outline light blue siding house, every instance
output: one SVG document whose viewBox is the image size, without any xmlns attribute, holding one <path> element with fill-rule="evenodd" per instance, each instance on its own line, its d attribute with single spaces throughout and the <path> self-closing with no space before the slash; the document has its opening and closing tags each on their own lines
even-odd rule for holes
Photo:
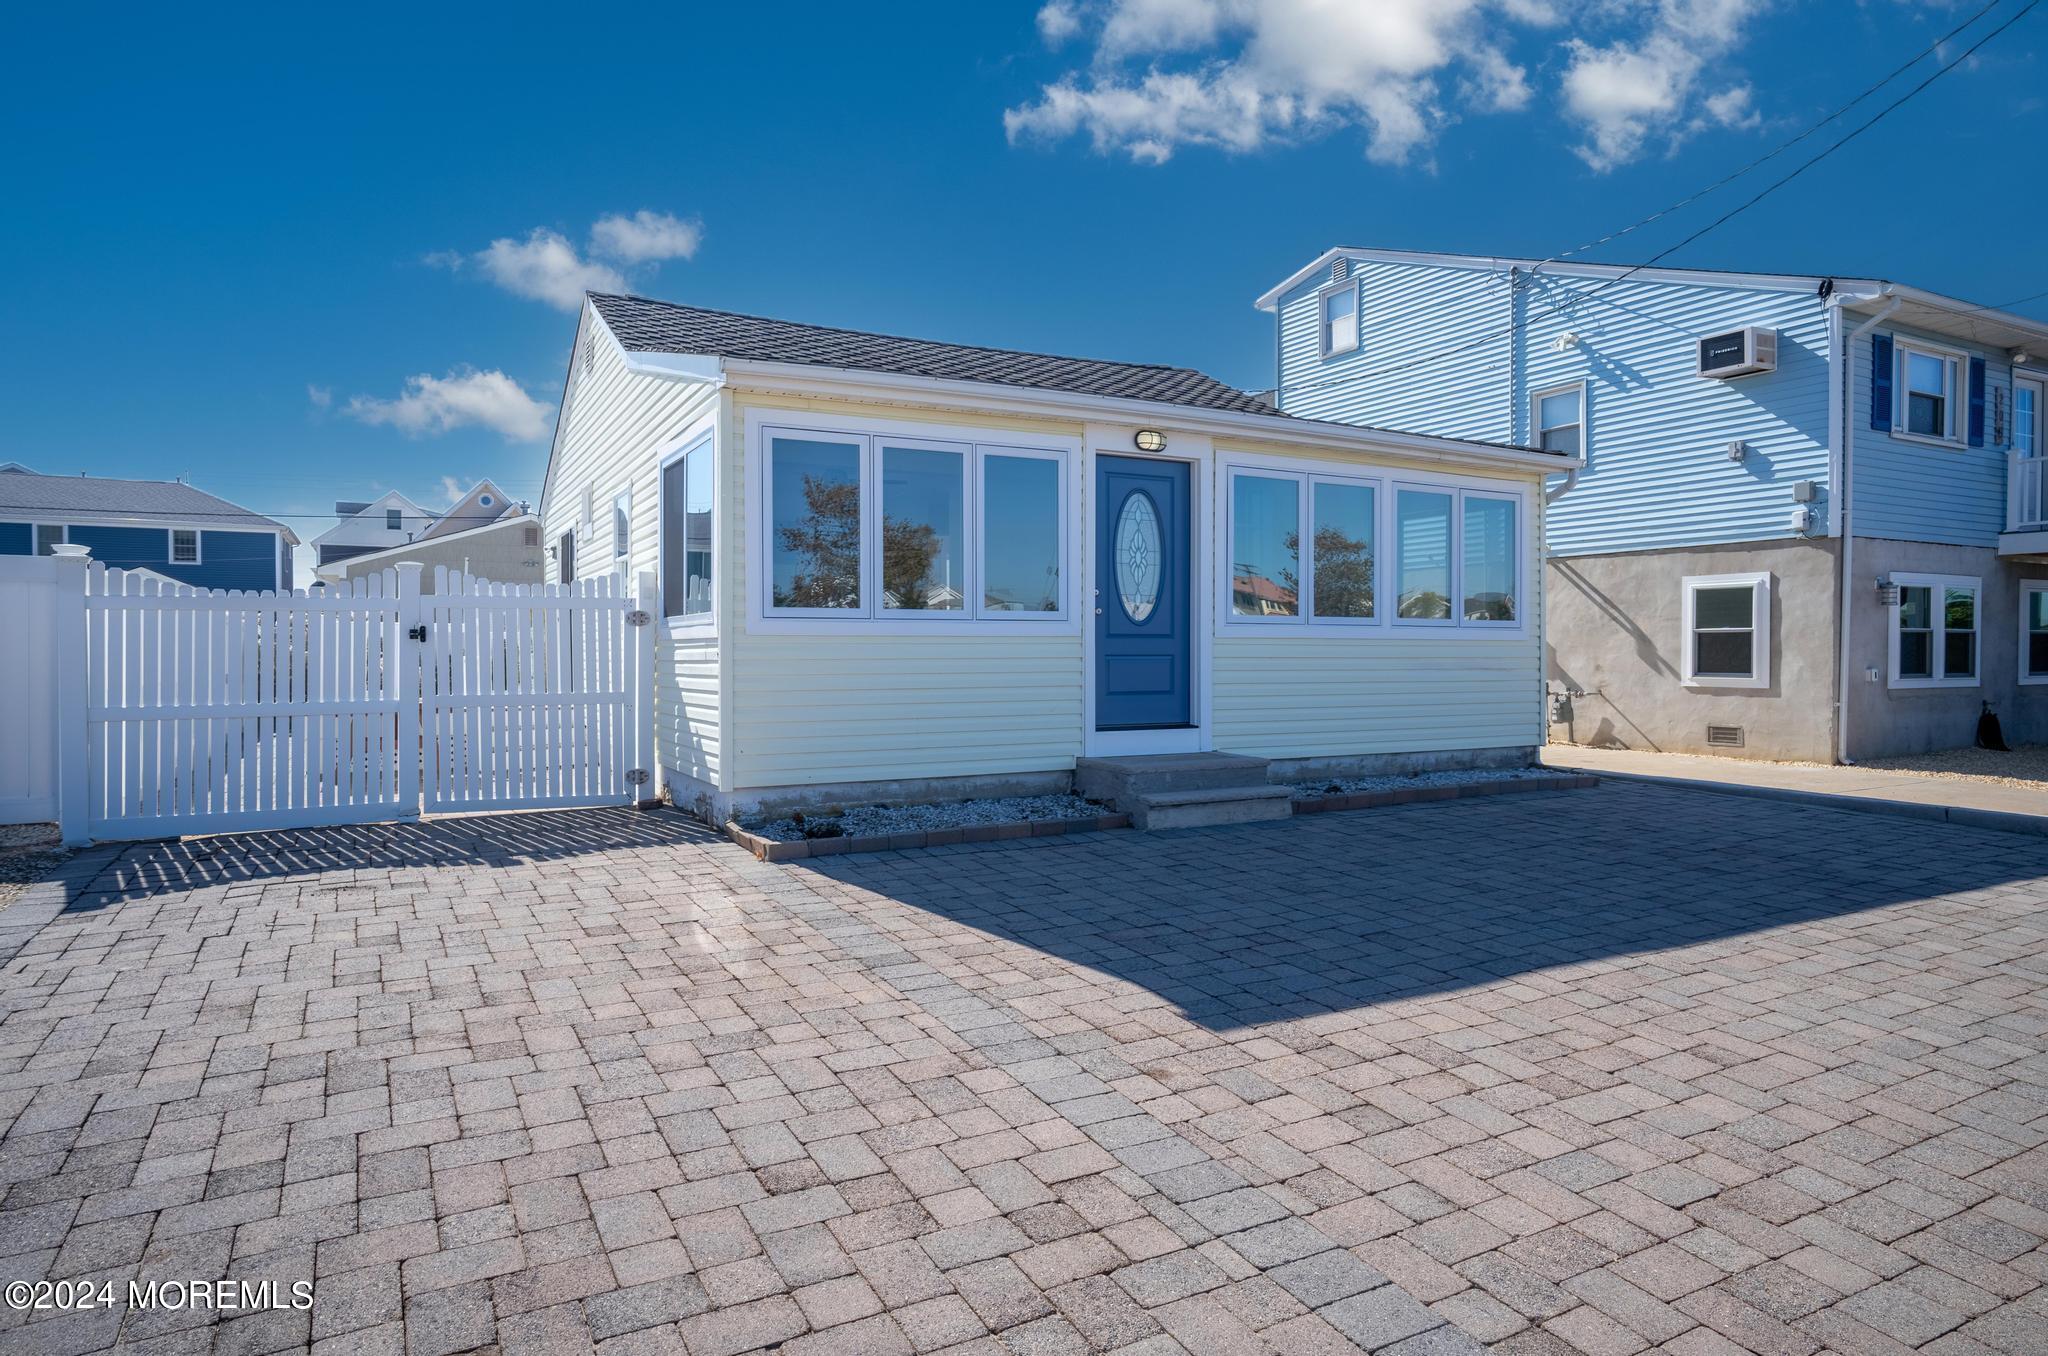
<svg viewBox="0 0 2048 1356">
<path fill-rule="evenodd" d="M 2011 739 L 2048 740 L 2048 489 L 2043 485 L 2048 324 L 1883 280 L 1554 263 L 1523 259 L 1348 248 L 1326 251 L 1257 301 L 1276 316 L 1277 405 L 1294 416 L 1585 452 L 1584 470 L 1552 479 L 1546 516 L 1548 652 L 1554 739 L 1621 747 L 1844 761 L 1970 743 L 1987 702 Z"/>
<path fill-rule="evenodd" d="M 46 476 L 11 462 L 0 468 L 0 555 L 48 554 L 59 544 L 86 546 L 92 559 L 123 570 L 147 569 L 172 580 L 199 587 L 238 590 L 270 590 L 291 587 L 290 549 L 299 540 L 289 528 L 184 483 L 77 476 Z"/>
</svg>

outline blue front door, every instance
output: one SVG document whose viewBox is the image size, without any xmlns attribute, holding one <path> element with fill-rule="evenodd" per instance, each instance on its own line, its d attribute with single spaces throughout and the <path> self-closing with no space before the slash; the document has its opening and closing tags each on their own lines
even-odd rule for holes
<svg viewBox="0 0 2048 1356">
<path fill-rule="evenodd" d="M 1116 456 L 1096 457 L 1096 726 L 1101 730 L 1177 728 L 1192 726 L 1191 657 L 1190 464 Z"/>
</svg>

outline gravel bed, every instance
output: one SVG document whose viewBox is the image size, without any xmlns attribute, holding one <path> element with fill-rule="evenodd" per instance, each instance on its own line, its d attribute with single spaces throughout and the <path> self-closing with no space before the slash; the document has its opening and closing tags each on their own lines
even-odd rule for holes
<svg viewBox="0 0 2048 1356">
<path fill-rule="evenodd" d="M 1387 775 L 1358 778 L 1333 778 L 1292 783 L 1297 798 L 1313 798 L 1329 795 L 1339 795 L 1504 781 L 1553 778 L 1564 774 L 1549 768 L 1508 768 L 1447 770 L 1405 775 Z"/>
<path fill-rule="evenodd" d="M 895 807 L 871 806 L 849 807 L 836 814 L 819 811 L 762 822 L 744 822 L 741 827 L 772 841 L 795 841 L 810 837 L 862 836 L 926 831 L 971 825 L 1092 818 L 1104 813 L 1102 806 L 1072 795 L 1043 795 Z"/>
<path fill-rule="evenodd" d="M 57 846 L 58 834 L 54 825 L 0 825 L 0 909 L 6 908 L 55 867 L 69 857 L 70 852 Z"/>
</svg>

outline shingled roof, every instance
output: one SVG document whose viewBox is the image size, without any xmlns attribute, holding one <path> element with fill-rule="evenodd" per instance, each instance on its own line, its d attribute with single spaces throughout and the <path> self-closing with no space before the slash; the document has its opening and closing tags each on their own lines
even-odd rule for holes
<svg viewBox="0 0 2048 1356">
<path fill-rule="evenodd" d="M 102 477 L 42 475 L 19 468 L 0 472 L 0 519 L 12 513 L 37 515 L 76 514 L 99 519 L 132 518 L 168 526 L 198 525 L 291 532 L 284 525 L 184 483 Z"/>
<path fill-rule="evenodd" d="M 988 383 L 1282 417 L 1269 403 L 1192 369 L 1049 355 L 906 338 L 728 313 L 631 296 L 592 293 L 589 298 L 618 342 L 629 351 L 693 354 L 733 359 L 798 364 Z"/>
</svg>

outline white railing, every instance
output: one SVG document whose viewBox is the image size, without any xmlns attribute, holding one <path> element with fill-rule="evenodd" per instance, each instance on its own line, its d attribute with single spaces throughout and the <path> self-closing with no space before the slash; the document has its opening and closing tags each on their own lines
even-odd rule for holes
<svg viewBox="0 0 2048 1356">
<path fill-rule="evenodd" d="M 2048 467 L 2048 458 L 2027 456 L 2014 452 L 2008 458 L 2007 531 L 2027 531 L 2048 529 L 2048 477 L 2044 477 L 2044 467 Z"/>
</svg>

